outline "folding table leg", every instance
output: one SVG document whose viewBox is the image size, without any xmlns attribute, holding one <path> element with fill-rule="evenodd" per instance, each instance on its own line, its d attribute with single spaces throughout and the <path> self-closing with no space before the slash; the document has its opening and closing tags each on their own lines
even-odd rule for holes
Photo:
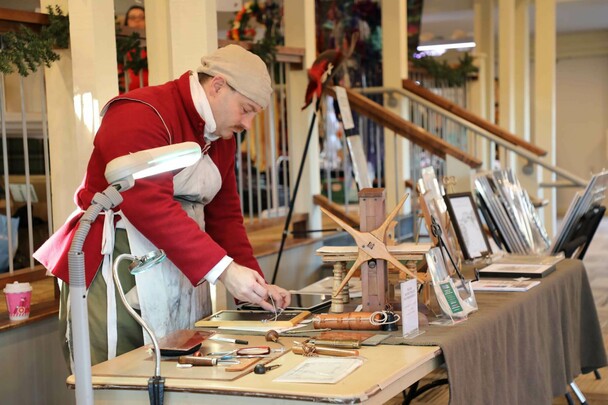
<svg viewBox="0 0 608 405">
<path fill-rule="evenodd" d="M 567 401 L 568 405 L 574 405 L 574 402 L 570 393 L 571 392 L 566 392 L 565 395 L 565 397 Z"/>
<path fill-rule="evenodd" d="M 574 381 L 572 381 L 569 385 L 575 394 L 581 405 L 587 405 L 587 402 L 585 397 L 582 392 Z"/>
</svg>

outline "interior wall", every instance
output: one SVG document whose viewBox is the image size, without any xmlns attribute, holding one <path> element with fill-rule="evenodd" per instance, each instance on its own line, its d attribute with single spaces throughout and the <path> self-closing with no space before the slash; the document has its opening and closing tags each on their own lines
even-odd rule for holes
<svg viewBox="0 0 608 405">
<path fill-rule="evenodd" d="M 559 59 L 557 65 L 557 93 L 556 97 L 557 107 L 556 127 L 557 147 L 557 165 L 587 180 L 590 175 L 608 167 L 608 55 L 602 56 Z M 565 188 L 558 190 L 558 215 L 564 215 L 577 189 Z"/>
<path fill-rule="evenodd" d="M 20 404 L 41 405 L 52 404 L 73 405 L 75 401 L 75 394 L 73 390 L 67 388 L 65 381 L 69 374 L 60 344 L 59 325 L 57 317 L 50 317 L 8 330 L 0 332 L 0 354 L 3 363 L 0 381 L 0 402 L 4 404 Z"/>
</svg>

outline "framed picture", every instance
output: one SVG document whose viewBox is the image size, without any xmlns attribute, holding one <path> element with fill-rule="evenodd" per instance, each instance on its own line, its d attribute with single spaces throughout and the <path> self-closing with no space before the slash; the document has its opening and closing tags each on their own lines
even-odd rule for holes
<svg viewBox="0 0 608 405">
<path fill-rule="evenodd" d="M 432 228 L 433 219 L 435 220 L 441 232 L 441 238 L 446 248 L 447 254 L 453 260 L 448 260 L 449 273 L 453 275 L 456 270 L 452 264 L 452 262 L 456 264 L 464 258 L 456 233 L 450 221 L 450 214 L 447 209 L 441 188 L 432 167 L 422 168 L 421 177 L 418 181 L 417 186 L 420 208 L 423 214 L 428 231 L 432 241 L 435 245 L 439 246 L 439 240 L 432 234 Z"/>
<path fill-rule="evenodd" d="M 478 214 L 477 207 L 470 192 L 466 193 L 458 193 L 448 194 L 444 196 L 445 202 L 462 251 L 465 258 L 469 260 L 485 256 L 492 252 L 483 228 Z"/>
</svg>

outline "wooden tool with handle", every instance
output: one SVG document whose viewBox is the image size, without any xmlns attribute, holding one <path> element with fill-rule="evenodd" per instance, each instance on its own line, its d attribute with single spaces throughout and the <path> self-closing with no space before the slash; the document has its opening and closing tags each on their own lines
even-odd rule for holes
<svg viewBox="0 0 608 405">
<path fill-rule="evenodd" d="M 187 355 L 185 356 L 179 356 L 178 361 L 179 364 L 189 364 L 195 366 L 213 366 L 217 365 L 217 358 L 208 357 L 192 356 Z"/>
<path fill-rule="evenodd" d="M 293 353 L 301 355 L 317 354 L 322 355 L 337 356 L 341 357 L 356 356 L 360 355 L 358 350 L 333 349 L 335 348 L 318 347 L 316 345 L 311 352 L 306 352 L 302 346 L 294 346 L 292 349 Z"/>
</svg>

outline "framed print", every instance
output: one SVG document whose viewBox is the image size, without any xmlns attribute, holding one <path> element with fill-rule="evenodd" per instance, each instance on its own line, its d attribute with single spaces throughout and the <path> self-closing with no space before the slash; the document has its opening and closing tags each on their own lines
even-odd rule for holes
<svg viewBox="0 0 608 405">
<path fill-rule="evenodd" d="M 492 252 L 480 220 L 476 205 L 470 192 L 460 193 L 448 194 L 444 196 L 445 202 L 462 251 L 465 258 L 469 260 L 485 256 Z"/>
<path fill-rule="evenodd" d="M 421 177 L 418 181 L 417 185 L 420 207 L 424 217 L 427 229 L 434 244 L 439 245 L 439 241 L 432 233 L 432 219 L 436 221 L 441 231 L 443 243 L 445 244 L 447 253 L 451 259 L 449 268 L 452 267 L 451 262 L 458 263 L 463 258 L 463 254 L 459 245 L 458 239 L 450 220 L 450 215 L 447 209 L 441 188 L 432 167 L 422 168 Z M 455 269 L 450 269 L 450 274 L 454 274 Z"/>
</svg>

